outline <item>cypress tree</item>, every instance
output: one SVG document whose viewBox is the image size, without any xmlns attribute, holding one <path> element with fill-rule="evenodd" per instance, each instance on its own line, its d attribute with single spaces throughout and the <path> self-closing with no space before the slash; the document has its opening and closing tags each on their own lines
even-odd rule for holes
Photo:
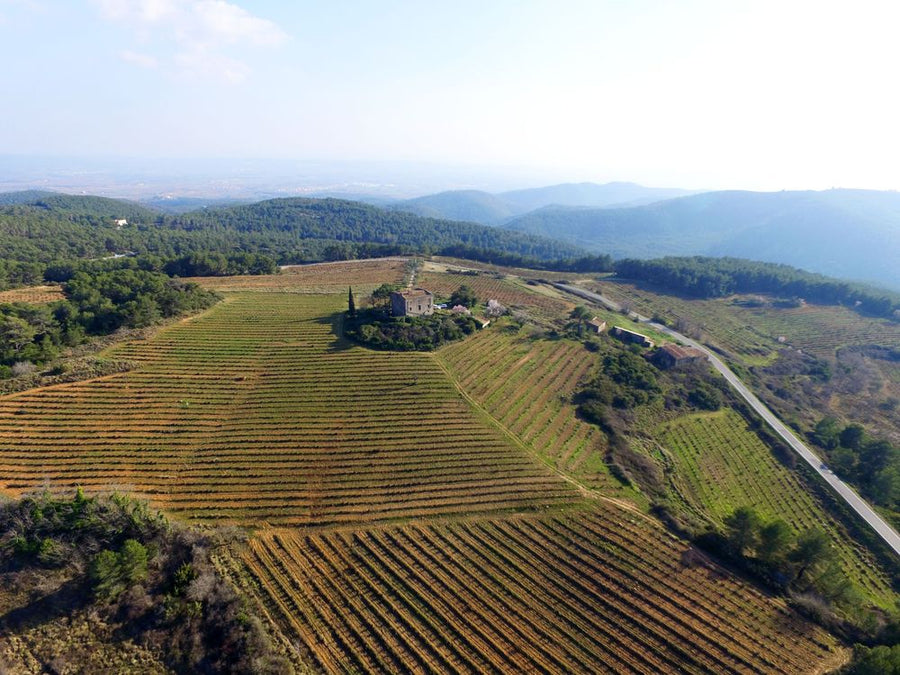
<svg viewBox="0 0 900 675">
<path fill-rule="evenodd" d="M 354 317 L 356 313 L 355 303 L 352 291 L 352 287 L 348 287 L 348 313 L 350 317 Z"/>
</svg>

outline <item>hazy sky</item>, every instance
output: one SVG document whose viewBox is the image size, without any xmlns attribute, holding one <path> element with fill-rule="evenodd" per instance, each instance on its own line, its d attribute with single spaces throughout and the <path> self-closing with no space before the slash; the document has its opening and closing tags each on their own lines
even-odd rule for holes
<svg viewBox="0 0 900 675">
<path fill-rule="evenodd" d="M 4 96 L 0 117 L 0 154 L 107 155 L 169 157 L 239 157 L 332 160 L 410 160 L 460 164 L 541 167 L 572 180 L 632 180 L 656 186 L 760 189 L 850 187 L 900 189 L 899 7 L 896 2 L 689 1 L 335 0 L 0 0 L 0 83 Z"/>
</svg>

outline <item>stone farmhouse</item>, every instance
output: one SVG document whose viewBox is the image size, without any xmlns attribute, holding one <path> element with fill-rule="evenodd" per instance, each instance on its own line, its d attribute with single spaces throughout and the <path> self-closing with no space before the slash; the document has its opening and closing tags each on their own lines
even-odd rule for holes
<svg viewBox="0 0 900 675">
<path fill-rule="evenodd" d="M 643 347 L 652 348 L 655 344 L 648 336 L 615 325 L 610 332 L 611 334 L 624 342 L 637 344 Z"/>
<path fill-rule="evenodd" d="M 414 288 L 401 291 L 396 291 L 391 293 L 391 314 L 396 317 L 407 316 L 429 316 L 433 314 L 434 310 L 434 298 L 432 293 L 422 288 Z"/>
<path fill-rule="evenodd" d="M 701 351 L 695 348 L 682 346 L 671 343 L 668 343 L 661 346 L 649 359 L 657 366 L 664 369 L 677 368 L 701 361 L 706 360 L 706 355 Z"/>
</svg>

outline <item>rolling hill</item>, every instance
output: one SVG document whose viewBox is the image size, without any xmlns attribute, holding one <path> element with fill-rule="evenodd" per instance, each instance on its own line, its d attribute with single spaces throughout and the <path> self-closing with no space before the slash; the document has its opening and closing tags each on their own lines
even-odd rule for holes
<svg viewBox="0 0 900 675">
<path fill-rule="evenodd" d="M 132 202 L 99 197 L 36 192 L 0 194 L 0 258 L 31 262 L 50 262 L 80 258 L 94 258 L 125 251 L 169 257 L 197 251 L 234 251 L 265 252 L 283 263 L 368 256 L 375 248 L 380 255 L 437 251 L 460 246 L 473 250 L 486 249 L 542 260 L 582 256 L 584 251 L 565 243 L 473 223 L 427 218 L 346 200 L 293 198 L 268 200 L 252 204 L 203 209 L 171 216 Z M 114 220 L 126 217 L 129 226 L 119 227 Z"/>
<path fill-rule="evenodd" d="M 870 282 L 900 289 L 900 273 L 895 265 L 900 256 L 900 193 L 842 189 L 825 191 L 790 191 L 767 193 L 739 191 L 720 191 L 678 198 L 641 206 L 609 209 L 549 207 L 522 216 L 507 223 L 505 227 L 517 231 L 555 237 L 592 250 L 605 252 L 617 257 L 655 257 L 669 255 L 724 255 L 788 264 L 833 276 Z"/>
<path fill-rule="evenodd" d="M 549 205 L 595 207 L 644 204 L 689 194 L 686 190 L 646 187 L 632 183 L 622 182 L 600 184 L 586 183 L 569 183 L 530 189 L 516 190 L 496 194 L 475 190 L 460 190 L 443 192 L 394 203 L 390 208 L 429 217 L 468 221 L 491 225 L 501 224 L 512 218 Z"/>
</svg>

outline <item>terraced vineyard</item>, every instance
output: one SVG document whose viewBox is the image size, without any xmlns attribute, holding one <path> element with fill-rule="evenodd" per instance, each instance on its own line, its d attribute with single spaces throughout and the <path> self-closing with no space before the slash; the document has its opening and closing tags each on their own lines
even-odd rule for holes
<svg viewBox="0 0 900 675">
<path fill-rule="evenodd" d="M 483 332 L 470 339 L 441 350 L 437 355 L 461 389 L 505 428 L 560 470 L 575 476 L 583 483 L 612 495 L 621 490 L 620 484 L 611 477 L 604 460 L 605 440 L 597 427 L 579 420 L 570 399 L 580 381 L 585 378 L 594 361 L 591 355 L 580 343 L 569 340 L 548 340 L 529 337 L 526 328 L 512 334 L 507 328 Z"/>
<path fill-rule="evenodd" d="M 427 516 L 485 513 L 568 503 L 577 499 L 577 491 L 538 462 L 527 458 L 499 431 L 483 423 L 426 354 L 370 352 L 335 338 L 331 315 L 342 307 L 343 297 L 248 293 L 236 295 L 201 317 L 164 330 L 153 340 L 126 344 L 113 355 L 143 364 L 138 370 L 121 375 L 25 392 L 0 399 L 0 463 L 5 491 L 19 493 L 45 485 L 63 488 L 105 489 L 116 486 L 150 498 L 154 505 L 176 514 L 249 523 L 299 524 L 316 527 Z"/>
<path fill-rule="evenodd" d="M 688 506 L 703 517 L 710 517 L 719 523 L 739 506 L 752 506 L 765 519 L 782 518 L 798 532 L 820 526 L 832 535 L 846 573 L 870 598 L 884 606 L 890 606 L 895 597 L 878 566 L 866 550 L 852 542 L 842 525 L 833 518 L 810 492 L 796 472 L 789 471 L 777 461 L 770 450 L 748 429 L 743 419 L 735 411 L 723 410 L 718 412 L 693 415 L 665 423 L 656 431 L 659 442 L 668 452 L 674 465 L 676 487 Z"/>
<path fill-rule="evenodd" d="M 252 541 L 247 561 L 273 614 L 294 633 L 314 670 L 325 672 L 452 672 L 456 673 L 547 672 L 586 673 L 799 673 L 839 664 L 842 658 L 832 637 L 799 619 L 783 606 L 714 567 L 642 517 L 609 505 L 578 517 L 519 518 L 306 535 L 291 531 L 268 531 Z"/>
</svg>

